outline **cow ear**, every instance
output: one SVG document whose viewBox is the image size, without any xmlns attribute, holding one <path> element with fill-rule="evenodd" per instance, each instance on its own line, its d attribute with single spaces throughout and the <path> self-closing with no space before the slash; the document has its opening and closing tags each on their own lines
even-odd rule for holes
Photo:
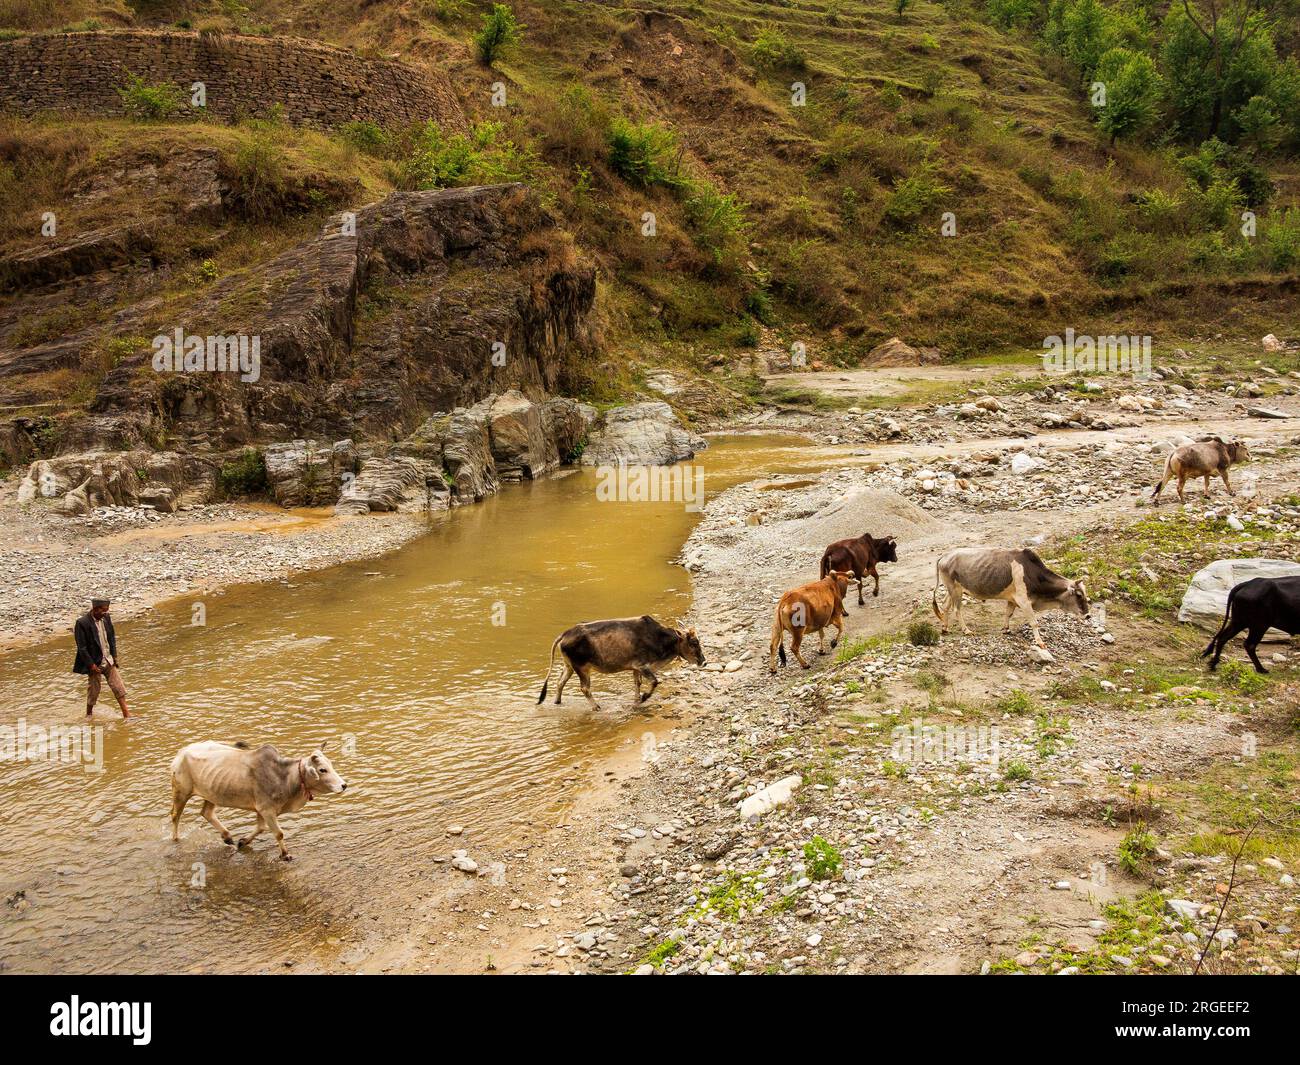
<svg viewBox="0 0 1300 1065">
<path fill-rule="evenodd" d="M 1082 580 L 1076 580 L 1075 585 L 1075 589 L 1078 593 L 1086 595 L 1086 591 L 1084 583 Z"/>
<path fill-rule="evenodd" d="M 323 740 L 318 749 L 322 753 L 325 751 L 328 741 L 329 740 Z"/>
<path fill-rule="evenodd" d="M 687 635 L 693 637 L 697 634 L 695 630 L 692 626 L 692 628 L 688 629 Z"/>
</svg>

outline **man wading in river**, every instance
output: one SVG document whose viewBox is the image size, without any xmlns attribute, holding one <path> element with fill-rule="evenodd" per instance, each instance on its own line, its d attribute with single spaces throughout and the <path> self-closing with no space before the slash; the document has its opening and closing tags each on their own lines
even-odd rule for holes
<svg viewBox="0 0 1300 1065">
<path fill-rule="evenodd" d="M 106 679 L 121 709 L 124 720 L 130 717 L 126 699 L 126 691 L 117 667 L 117 649 L 113 624 L 109 616 L 110 600 L 95 597 L 91 602 L 91 610 L 76 621 L 74 630 L 77 652 L 72 672 L 88 676 L 86 715 L 91 716 L 100 693 L 102 680 Z"/>
</svg>

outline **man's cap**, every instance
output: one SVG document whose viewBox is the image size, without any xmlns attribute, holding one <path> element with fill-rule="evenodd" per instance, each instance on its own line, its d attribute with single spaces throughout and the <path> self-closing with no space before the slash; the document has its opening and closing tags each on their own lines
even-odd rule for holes
<svg viewBox="0 0 1300 1065">
<path fill-rule="evenodd" d="M 91 599 L 91 607 L 100 606 L 109 606 L 111 601 L 107 598 L 101 597 L 95 597 Z"/>
</svg>

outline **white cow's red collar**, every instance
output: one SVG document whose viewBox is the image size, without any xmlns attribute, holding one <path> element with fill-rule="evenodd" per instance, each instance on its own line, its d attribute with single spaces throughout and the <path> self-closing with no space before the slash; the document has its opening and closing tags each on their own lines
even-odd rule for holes
<svg viewBox="0 0 1300 1065">
<path fill-rule="evenodd" d="M 299 761 L 300 780 L 301 786 L 307 798 L 307 802 L 312 800 L 313 796 L 307 783 L 305 772 L 306 757 Z"/>
</svg>

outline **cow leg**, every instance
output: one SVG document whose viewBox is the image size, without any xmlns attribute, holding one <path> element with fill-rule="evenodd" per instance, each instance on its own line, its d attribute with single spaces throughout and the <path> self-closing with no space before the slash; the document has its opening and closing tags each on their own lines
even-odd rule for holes
<svg viewBox="0 0 1300 1065">
<path fill-rule="evenodd" d="M 860 606 L 865 606 L 865 601 L 863 596 L 864 586 L 864 574 L 859 574 L 857 578 L 858 598 L 858 602 Z"/>
<path fill-rule="evenodd" d="M 879 576 L 874 563 L 869 571 L 874 580 L 873 597 L 879 597 Z"/>
<path fill-rule="evenodd" d="M 202 816 L 212 824 L 222 836 L 223 842 L 229 845 L 233 845 L 234 841 L 229 832 L 221 822 L 215 815 L 215 803 L 205 800 L 202 810 Z"/>
<path fill-rule="evenodd" d="M 173 822 L 173 841 L 179 841 L 179 821 L 186 805 L 193 793 L 184 790 L 173 783 L 173 796 L 171 817 Z"/>
<path fill-rule="evenodd" d="M 556 705 L 561 705 L 561 698 L 563 689 L 568 680 L 576 673 L 571 665 L 566 658 L 565 663 L 565 672 L 558 686 L 555 701 Z"/>
<path fill-rule="evenodd" d="M 1187 478 L 1187 474 L 1181 471 L 1178 475 L 1177 488 L 1177 495 L 1180 503 L 1185 503 L 1184 488 Z"/>
<path fill-rule="evenodd" d="M 1019 603 L 1028 616 L 1035 644 L 1039 647 L 1045 649 L 1045 644 L 1042 638 L 1037 622 L 1037 618 L 1032 604 L 1027 597 Z"/>
<path fill-rule="evenodd" d="M 1254 665 L 1255 669 L 1258 673 L 1265 674 L 1269 672 L 1261 663 L 1256 652 L 1256 647 L 1263 638 L 1267 631 L 1267 626 L 1262 627 L 1251 627 L 1244 644 L 1245 649 Z"/>
<path fill-rule="evenodd" d="M 649 669 L 643 670 L 645 678 L 649 681 L 650 685 L 649 690 L 639 697 L 642 704 L 649 699 L 657 688 L 659 680 L 655 674 Z"/>
<path fill-rule="evenodd" d="M 642 701 L 641 685 L 642 679 L 642 674 L 640 669 L 634 667 L 629 671 L 631 672 L 634 686 L 634 702 L 638 703 Z"/>
<path fill-rule="evenodd" d="M 1216 670 L 1223 650 L 1228 643 L 1240 632 L 1248 626 L 1239 622 L 1234 618 L 1215 636 L 1213 654 L 1208 666 L 1211 673 Z"/>
<path fill-rule="evenodd" d="M 1231 487 L 1229 480 L 1228 470 L 1226 468 L 1220 471 L 1220 475 L 1227 491 L 1230 496 L 1235 496 L 1235 492 Z M 1208 483 L 1208 476 L 1207 478 L 1207 485 Z"/>
<path fill-rule="evenodd" d="M 802 668 L 806 669 L 810 668 L 811 663 L 808 662 L 801 656 L 800 649 L 805 629 L 795 627 L 792 631 L 792 652 Z"/>
<path fill-rule="evenodd" d="M 274 811 L 268 808 L 264 810 L 258 810 L 259 820 L 265 822 L 266 827 L 274 834 L 280 849 L 282 860 L 291 861 L 293 857 L 287 850 L 284 840 L 284 833 L 278 824 L 277 816 Z"/>
<path fill-rule="evenodd" d="M 825 631 L 825 627 L 818 630 L 819 642 L 819 646 L 817 654 L 822 656 L 827 655 Z"/>
<path fill-rule="evenodd" d="M 1017 608 L 1017 603 L 1013 600 L 1007 600 L 1006 605 L 1006 614 L 1003 632 L 1005 634 L 1010 632 L 1012 618 Z"/>
<path fill-rule="evenodd" d="M 838 644 L 843 634 L 843 625 L 842 616 L 837 615 L 832 618 L 832 624 L 836 625 L 837 635 L 831 641 L 831 648 L 834 649 Z"/>
<path fill-rule="evenodd" d="M 969 635 L 970 631 L 964 620 L 964 595 L 960 588 L 958 588 L 954 604 L 956 619 L 964 635 Z"/>
<path fill-rule="evenodd" d="M 267 828 L 263 815 L 259 811 L 255 829 L 249 834 L 238 841 L 238 847 L 243 848 L 251 844 L 253 840 Z"/>
<path fill-rule="evenodd" d="M 600 711 L 601 708 L 592 695 L 590 683 L 590 669 L 574 669 L 579 681 L 581 689 L 594 711 Z"/>
</svg>

